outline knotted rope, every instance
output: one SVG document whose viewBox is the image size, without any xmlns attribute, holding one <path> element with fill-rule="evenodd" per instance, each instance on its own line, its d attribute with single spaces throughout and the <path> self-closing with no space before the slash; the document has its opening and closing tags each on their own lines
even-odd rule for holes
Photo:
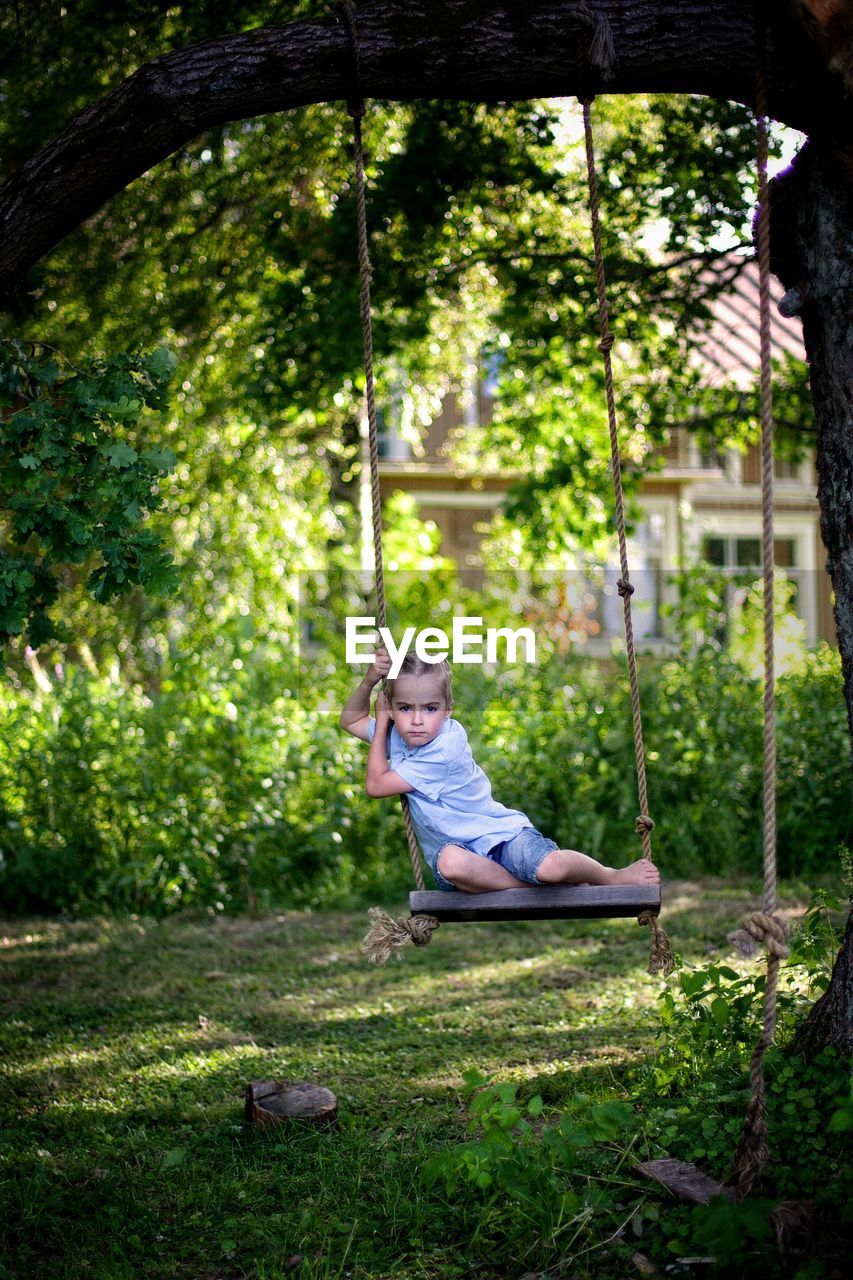
<svg viewBox="0 0 853 1280">
<path fill-rule="evenodd" d="M 611 352 L 615 339 L 610 329 L 600 222 L 599 202 L 589 99 L 582 99 L 591 225 L 593 237 L 600 334 L 598 349 L 603 357 L 617 528 L 621 575 L 616 586 L 623 603 L 625 635 L 630 684 L 636 767 L 640 813 L 636 820 L 636 830 L 642 841 L 642 858 L 652 860 L 651 832 L 655 825 L 648 813 L 648 797 L 638 679 L 630 599 L 635 589 L 629 575 L 624 505 L 614 392 Z M 667 975 L 675 965 L 667 935 L 653 914 L 645 911 L 638 918 L 638 923 L 651 926 L 649 973 Z"/>
<path fill-rule="evenodd" d="M 773 437 L 770 314 L 770 237 L 767 168 L 767 109 L 765 77 L 759 63 L 756 90 L 756 106 L 758 145 L 758 207 L 756 224 L 759 272 L 759 306 L 763 548 L 764 656 L 764 768 L 763 791 L 764 817 L 764 911 L 752 913 L 729 939 L 747 956 L 754 955 L 763 943 L 768 949 L 762 1032 L 752 1054 L 750 1067 L 751 1095 L 742 1133 L 733 1159 L 731 1176 L 739 1199 L 749 1194 L 767 1159 L 766 1095 L 763 1067 L 763 1056 L 773 1039 L 776 1020 L 776 1001 L 780 961 L 788 955 L 786 922 L 775 915 L 777 903 L 776 876 L 776 789 L 774 620 Z"/>
<path fill-rule="evenodd" d="M 438 920 L 430 916 L 393 917 L 381 907 L 371 907 L 368 913 L 372 921 L 372 925 L 362 944 L 363 949 L 372 963 L 385 964 L 393 952 L 403 947 L 406 943 L 411 942 L 416 946 L 426 946 L 431 940 L 432 934 L 439 925 Z"/>
<path fill-rule="evenodd" d="M 583 70 L 591 70 L 600 75 L 603 80 L 611 79 L 616 58 L 612 29 L 608 20 L 603 13 L 597 13 L 583 0 L 576 0 L 567 11 L 565 18 L 566 25 L 576 29 L 578 37 L 578 51 L 579 61 Z"/>
<path fill-rule="evenodd" d="M 366 219 L 366 186 L 362 132 L 362 119 L 366 110 L 360 93 L 347 101 L 347 109 L 353 121 L 361 322 L 363 342 L 372 508 L 372 524 L 376 585 L 378 626 L 385 628 L 387 620 L 382 543 L 381 497 L 379 477 L 370 286 L 372 278 Z M 410 940 L 421 946 L 428 943 L 439 922 L 432 917 L 400 918 L 395 921 L 378 907 L 370 910 L 373 924 L 361 944 L 369 959 L 376 963 L 385 963 L 393 950 Z M 400 794 L 400 800 L 415 883 L 419 890 L 424 890 L 424 878 L 408 800 L 405 794 Z M 344 8 L 354 60 L 357 88 L 361 83 L 361 57 L 355 18 L 350 0 L 345 0 Z"/>
</svg>

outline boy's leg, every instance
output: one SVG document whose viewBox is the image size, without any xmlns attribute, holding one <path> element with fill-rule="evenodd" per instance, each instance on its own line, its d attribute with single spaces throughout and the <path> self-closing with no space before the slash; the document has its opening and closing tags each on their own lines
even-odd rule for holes
<svg viewBox="0 0 853 1280">
<path fill-rule="evenodd" d="M 513 887 L 530 887 L 523 881 L 518 879 L 498 863 L 487 857 L 476 854 L 459 846 L 449 844 L 442 849 L 438 859 L 437 868 L 443 878 L 451 882 L 458 890 L 474 893 L 505 889 Z"/>
<path fill-rule="evenodd" d="M 640 859 L 626 867 L 616 869 L 607 867 L 585 854 L 572 850 L 557 849 L 548 853 L 540 865 L 536 874 L 540 884 L 579 884 L 584 883 L 596 885 L 658 883 L 661 875 L 655 865 L 648 859 Z"/>
</svg>

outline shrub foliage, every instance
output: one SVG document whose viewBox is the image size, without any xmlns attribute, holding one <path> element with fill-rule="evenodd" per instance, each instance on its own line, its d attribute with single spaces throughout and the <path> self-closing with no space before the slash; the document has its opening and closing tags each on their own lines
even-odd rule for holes
<svg viewBox="0 0 853 1280">
<path fill-rule="evenodd" d="M 35 691 L 5 686 L 0 693 L 0 899 L 5 909 L 49 911 L 112 908 L 165 914 L 182 909 L 234 910 L 277 905 L 353 905 L 371 896 L 391 900 L 405 892 L 410 874 L 399 806 L 367 799 L 362 788 L 366 749 L 338 729 L 337 716 L 355 675 L 331 667 L 309 682 L 304 673 L 246 668 L 215 676 L 191 656 L 164 673 L 156 694 L 125 682 L 117 671 L 96 677 L 81 669 L 40 670 Z M 464 723 L 498 799 L 524 809 L 535 824 L 561 843 L 617 864 L 638 856 L 634 827 L 637 805 L 629 700 L 624 668 L 555 657 L 538 668 L 465 668 L 456 682 L 454 714 Z M 761 688 L 719 653 L 643 666 L 643 702 L 655 857 L 668 875 L 758 873 L 761 865 Z M 782 875 L 824 875 L 828 852 L 853 837 L 848 752 L 838 657 L 825 648 L 809 656 L 806 673 L 779 680 L 779 867 Z"/>
</svg>

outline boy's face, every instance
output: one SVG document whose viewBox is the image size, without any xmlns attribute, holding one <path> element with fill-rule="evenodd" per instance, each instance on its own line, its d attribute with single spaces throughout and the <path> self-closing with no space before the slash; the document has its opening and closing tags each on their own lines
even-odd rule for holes
<svg viewBox="0 0 853 1280">
<path fill-rule="evenodd" d="M 429 742 L 437 736 L 444 722 L 451 715 L 451 708 L 442 693 L 440 678 L 427 674 L 417 676 L 409 674 L 397 678 L 389 711 L 398 732 L 408 746 L 420 746 Z"/>
</svg>

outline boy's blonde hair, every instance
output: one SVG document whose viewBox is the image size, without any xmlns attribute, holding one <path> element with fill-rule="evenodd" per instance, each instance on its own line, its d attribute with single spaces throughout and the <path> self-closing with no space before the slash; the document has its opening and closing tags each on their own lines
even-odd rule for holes
<svg viewBox="0 0 853 1280">
<path fill-rule="evenodd" d="M 452 707 L 452 670 L 448 661 L 444 659 L 436 663 L 427 663 L 414 652 L 410 651 L 403 658 L 397 678 L 386 680 L 386 695 L 389 701 L 393 700 L 396 682 L 399 677 L 406 675 L 411 675 L 416 677 L 424 675 L 434 675 L 439 679 L 441 692 L 448 707 Z"/>
</svg>

